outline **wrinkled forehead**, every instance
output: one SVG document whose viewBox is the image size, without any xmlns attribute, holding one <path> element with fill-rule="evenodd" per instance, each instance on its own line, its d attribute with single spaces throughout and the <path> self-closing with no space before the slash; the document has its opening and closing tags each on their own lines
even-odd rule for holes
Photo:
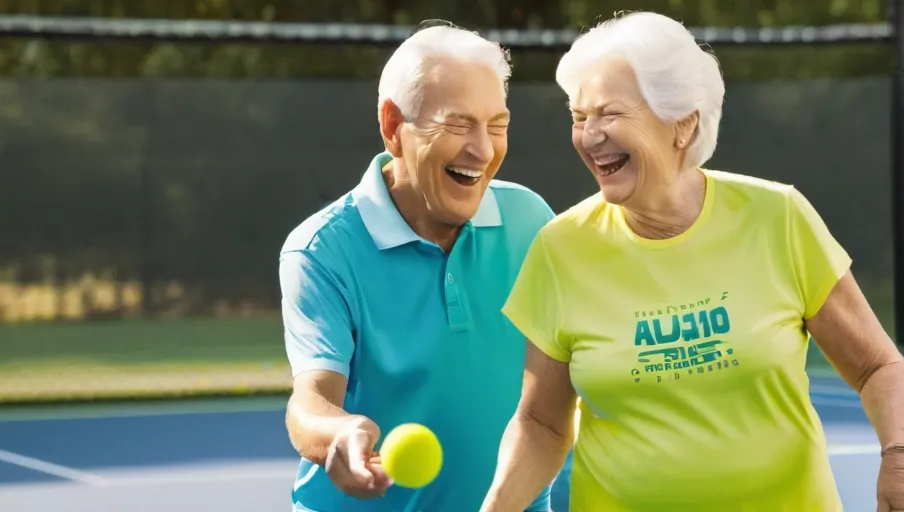
<svg viewBox="0 0 904 512">
<path fill-rule="evenodd" d="M 627 60 L 619 56 L 608 56 L 588 62 L 574 73 L 575 86 L 569 100 L 570 108 L 581 110 L 595 108 L 610 103 L 640 104 L 645 102 L 639 86 L 634 69 Z"/>
<path fill-rule="evenodd" d="M 420 84 L 421 114 L 432 117 L 457 117 L 461 119 L 479 122 L 508 117 L 505 86 L 498 73 L 488 66 L 479 63 L 459 62 L 452 61 L 434 64 L 423 76 Z"/>
</svg>

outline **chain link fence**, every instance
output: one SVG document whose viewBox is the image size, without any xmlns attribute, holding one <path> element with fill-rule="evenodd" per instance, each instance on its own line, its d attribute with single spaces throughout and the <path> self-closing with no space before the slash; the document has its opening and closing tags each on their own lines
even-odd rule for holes
<svg viewBox="0 0 904 512">
<path fill-rule="evenodd" d="M 288 370 L 283 360 L 278 308 L 277 255 L 284 238 L 296 224 L 355 185 L 374 154 L 382 150 L 376 122 L 376 84 L 372 79 L 58 79 L 6 78 L 0 86 L 0 401 L 83 397 L 267 391 L 288 390 Z M 855 272 L 885 325 L 893 330 L 892 160 L 892 78 L 878 72 L 873 76 L 796 81 L 728 82 L 719 147 L 709 167 L 793 183 L 808 196 L 855 260 Z M 570 145 L 570 117 L 562 92 L 552 83 L 512 83 L 509 106 L 513 114 L 509 154 L 498 177 L 534 188 L 559 212 L 593 193 L 596 186 Z M 174 23 L 146 26 L 84 24 L 63 29 L 58 21 L 11 17 L 0 21 L 0 29 L 18 37 L 55 33 L 60 37 L 179 37 L 215 38 L 265 37 L 258 26 L 222 24 L 218 28 Z M 838 28 L 789 27 L 782 31 L 699 29 L 700 35 L 728 44 L 828 41 L 829 34 L 886 45 L 891 37 L 890 25 Z M 571 36 L 560 30 L 496 34 L 510 44 L 561 46 Z M 359 28 L 357 34 L 383 34 L 394 44 L 409 28 Z M 321 26 L 316 37 L 348 38 L 351 29 Z"/>
</svg>

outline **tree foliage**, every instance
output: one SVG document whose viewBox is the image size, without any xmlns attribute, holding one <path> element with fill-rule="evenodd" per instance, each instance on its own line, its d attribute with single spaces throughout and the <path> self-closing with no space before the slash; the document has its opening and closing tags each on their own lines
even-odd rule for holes
<svg viewBox="0 0 904 512">
<path fill-rule="evenodd" d="M 189 0 L 173 2 L 154 0 L 0 0 L 0 13 L 167 19 L 217 19 L 320 22 L 345 22 L 413 24 L 423 19 L 441 17 L 472 28 L 588 27 L 597 19 L 624 8 L 625 2 L 612 0 L 477 0 L 466 2 L 427 2 L 420 0 Z M 374 77 L 378 72 L 387 52 L 370 47 L 349 45 L 333 47 L 306 45 L 250 44 L 96 43 L 50 42 L 37 40 L 9 39 L 0 42 L 0 76 L 135 76 L 299 77 L 312 76 L 349 77 Z M 651 10 L 676 17 L 691 26 L 722 26 L 822 25 L 832 23 L 877 22 L 887 18 L 884 0 L 636 0 L 630 3 L 631 10 Z M 828 75 L 841 76 L 872 74 L 890 68 L 891 50 L 880 45 L 838 46 L 823 47 L 767 48 L 717 48 L 729 79 L 793 78 Z M 516 67 L 514 80 L 549 80 L 559 53 L 515 52 Z"/>
<path fill-rule="evenodd" d="M 0 41 L 0 256 L 0 281 L 34 282 L 50 279 L 58 286 L 89 273 L 117 280 L 139 280 L 160 290 L 177 281 L 187 290 L 188 310 L 209 310 L 214 300 L 250 301 L 271 306 L 277 302 L 276 255 L 286 234 L 299 221 L 353 186 L 370 157 L 381 149 L 376 124 L 374 83 L 389 50 L 371 47 L 258 44 L 90 43 L 8 38 Z M 890 84 L 883 76 L 892 63 L 891 50 L 878 44 L 856 45 L 716 48 L 729 83 L 720 145 L 713 166 L 793 182 L 807 193 L 867 272 L 878 280 L 891 271 L 888 187 Z M 345 22 L 408 23 L 439 16 L 469 27 L 584 27 L 625 4 L 608 0 L 482 0 L 437 3 L 413 0 L 0 0 L 0 12 L 79 16 Z M 560 211 L 593 189 L 570 146 L 564 98 L 551 82 L 560 52 L 516 52 L 511 107 L 514 119 L 505 179 L 522 182 L 543 194 Z M 870 22 L 883 20 L 882 0 L 633 0 L 632 9 L 660 11 L 683 19 L 688 25 L 736 26 Z"/>
</svg>

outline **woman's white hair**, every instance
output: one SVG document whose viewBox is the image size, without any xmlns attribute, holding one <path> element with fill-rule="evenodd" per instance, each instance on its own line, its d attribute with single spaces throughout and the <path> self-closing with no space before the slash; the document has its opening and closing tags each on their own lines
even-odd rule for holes
<svg viewBox="0 0 904 512">
<path fill-rule="evenodd" d="M 488 40 L 475 33 L 457 27 L 445 26 L 433 26 L 417 32 L 403 42 L 395 51 L 384 66 L 378 89 L 378 112 L 386 100 L 390 100 L 399 107 L 406 120 L 410 121 L 417 117 L 421 101 L 421 78 L 436 64 L 445 59 L 449 59 L 488 66 L 498 74 L 505 89 L 511 74 L 509 52 L 496 43 Z"/>
<path fill-rule="evenodd" d="M 715 56 L 699 46 L 690 32 L 680 23 L 666 16 L 647 12 L 637 12 L 617 15 L 580 36 L 561 59 L 556 72 L 556 82 L 571 99 L 579 91 L 583 72 L 604 58 L 612 56 L 626 59 L 634 71 L 642 94 L 653 112 L 663 121 L 676 122 L 698 111 L 699 115 L 697 130 L 688 149 L 686 164 L 690 167 L 701 166 L 712 157 L 717 144 L 725 87 L 718 61 Z"/>
</svg>

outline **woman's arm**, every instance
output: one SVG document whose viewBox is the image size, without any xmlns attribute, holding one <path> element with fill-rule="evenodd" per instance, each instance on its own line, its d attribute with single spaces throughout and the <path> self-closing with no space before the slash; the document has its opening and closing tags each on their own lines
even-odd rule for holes
<svg viewBox="0 0 904 512">
<path fill-rule="evenodd" d="M 825 355 L 841 376 L 851 387 L 860 393 L 864 409 L 876 432 L 883 449 L 891 445 L 904 448 L 904 360 L 874 314 L 851 273 L 847 272 L 836 285 L 818 312 L 806 322 L 806 326 Z"/>
<path fill-rule="evenodd" d="M 518 407 L 503 436 L 494 480 L 480 512 L 519 512 L 528 508 L 534 498 L 553 480 L 563 464 L 573 442 L 576 396 L 570 380 L 568 364 L 551 358 L 528 341 L 523 381 L 522 396 Z"/>
</svg>

